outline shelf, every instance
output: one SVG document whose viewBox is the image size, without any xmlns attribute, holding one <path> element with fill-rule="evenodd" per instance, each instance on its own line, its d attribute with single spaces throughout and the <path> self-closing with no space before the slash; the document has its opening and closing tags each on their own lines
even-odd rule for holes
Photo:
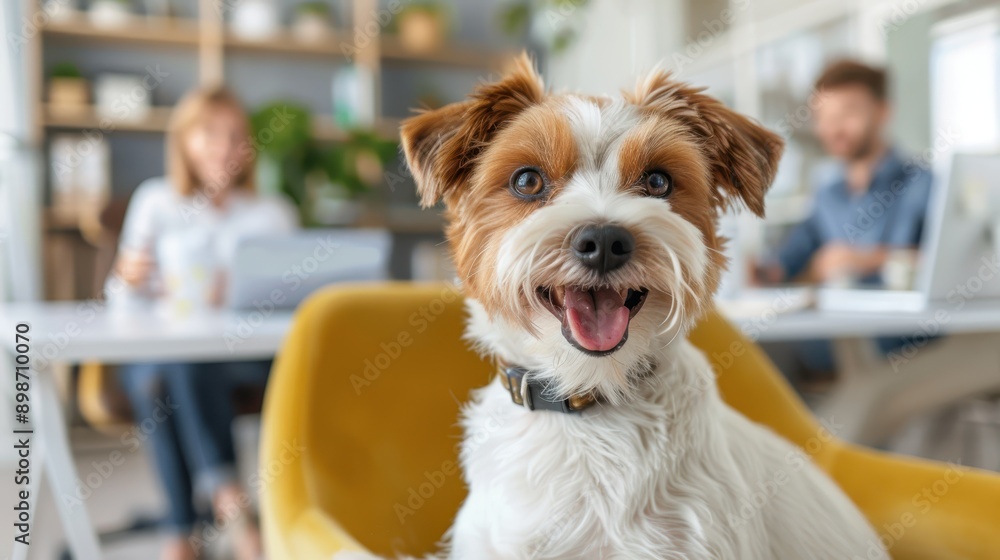
<svg viewBox="0 0 1000 560">
<path fill-rule="evenodd" d="M 54 37 L 89 39 L 107 42 L 119 42 L 169 44 L 196 47 L 199 42 L 198 23 L 193 20 L 175 18 L 132 16 L 128 24 L 117 26 L 102 26 L 94 24 L 85 13 L 80 12 L 64 20 L 50 20 L 42 29 L 44 34 Z"/>
<path fill-rule="evenodd" d="M 105 131 L 166 132 L 172 108 L 168 107 L 151 107 L 148 114 L 141 120 L 124 120 L 99 115 L 95 107 L 91 106 L 78 112 L 68 113 L 53 110 L 52 105 L 44 105 L 43 110 L 44 125 L 48 128 L 65 129 L 98 129 Z"/>
<path fill-rule="evenodd" d="M 381 55 L 384 60 L 392 62 L 404 62 L 478 68 L 486 70 L 499 68 L 515 55 L 511 52 L 492 50 L 477 46 L 449 42 L 442 47 L 431 51 L 414 51 L 404 47 L 397 37 L 386 36 L 381 38 Z"/>
<path fill-rule="evenodd" d="M 274 36 L 264 39 L 246 39 L 227 33 L 225 40 L 225 46 L 229 49 L 278 54 L 288 54 L 314 56 L 329 57 L 333 60 L 348 62 L 341 51 L 337 38 L 340 37 L 340 32 L 335 32 L 329 37 L 321 40 L 311 41 L 304 41 L 297 38 L 290 32 L 284 31 Z"/>
<path fill-rule="evenodd" d="M 325 116 L 315 116 L 313 124 L 313 135 L 317 140 L 334 142 L 348 139 L 348 133 L 336 125 L 331 117 Z M 375 130 L 378 134 L 386 138 L 393 139 L 398 138 L 399 132 L 399 120 L 393 119 L 382 119 L 376 123 Z"/>
<path fill-rule="evenodd" d="M 172 107 L 152 107 L 145 118 L 137 121 L 117 120 L 111 117 L 101 117 L 94 106 L 87 107 L 79 112 L 70 114 L 56 111 L 49 104 L 43 107 L 44 124 L 47 128 L 60 129 L 99 129 L 104 131 L 167 132 Z M 348 133 L 336 125 L 330 116 L 315 116 L 313 126 L 313 132 L 316 139 L 323 141 L 342 141 L 348 139 Z M 399 123 L 398 119 L 382 119 L 376 125 L 375 130 L 386 138 L 398 138 Z"/>
</svg>

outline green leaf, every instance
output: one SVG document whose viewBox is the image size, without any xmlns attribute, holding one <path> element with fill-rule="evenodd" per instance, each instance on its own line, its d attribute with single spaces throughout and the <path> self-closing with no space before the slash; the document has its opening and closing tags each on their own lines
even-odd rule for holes
<svg viewBox="0 0 1000 560">
<path fill-rule="evenodd" d="M 504 33 L 513 36 L 520 36 L 527 30 L 532 14 L 531 6 L 529 1 L 522 1 L 510 4 L 501 10 L 500 15 L 500 26 Z"/>
</svg>

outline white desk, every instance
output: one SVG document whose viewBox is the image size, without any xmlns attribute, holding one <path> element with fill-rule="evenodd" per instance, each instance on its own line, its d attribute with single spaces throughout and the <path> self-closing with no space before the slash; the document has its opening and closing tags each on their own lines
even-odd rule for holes
<svg viewBox="0 0 1000 560">
<path fill-rule="evenodd" d="M 71 505 L 76 500 L 62 500 L 61 496 L 77 496 L 77 478 L 60 403 L 49 365 L 53 363 L 79 363 L 85 361 L 116 363 L 159 361 L 233 361 L 269 358 L 274 356 L 291 324 L 291 311 L 276 311 L 267 315 L 252 311 L 233 312 L 225 310 L 169 321 L 152 310 L 132 310 L 126 313 L 106 309 L 100 302 L 84 302 L 9 304 L 0 307 L 0 337 L 4 362 L 12 367 L 16 324 L 28 322 L 31 351 L 30 424 L 17 427 L 33 429 L 30 485 L 32 527 L 36 525 L 36 503 L 43 473 L 47 475 L 73 557 L 80 560 L 98 560 L 101 556 L 97 537 L 85 507 Z M 27 558 L 27 548 L 15 542 L 13 559 Z M 33 540 L 41 537 L 32 533 Z"/>
<path fill-rule="evenodd" d="M 924 325 L 936 324 L 940 329 L 939 334 L 963 334 L 993 332 L 1000 332 L 1000 301 L 968 301 L 961 310 L 945 302 L 938 302 L 921 312 L 876 313 L 836 312 L 807 309 L 781 314 L 781 299 L 775 295 L 774 303 L 757 310 L 739 306 L 729 306 L 723 301 L 718 302 L 718 308 L 729 320 L 738 325 L 757 342 L 838 338 L 849 337 L 906 336 L 921 333 Z"/>
</svg>

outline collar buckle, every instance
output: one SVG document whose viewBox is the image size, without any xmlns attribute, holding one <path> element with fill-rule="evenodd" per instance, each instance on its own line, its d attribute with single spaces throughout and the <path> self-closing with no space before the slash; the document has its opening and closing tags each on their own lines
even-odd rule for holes
<svg viewBox="0 0 1000 560">
<path fill-rule="evenodd" d="M 530 371 L 525 368 L 514 366 L 501 366 L 499 372 L 502 385 L 507 389 L 514 403 L 532 410 L 547 410 L 565 413 L 571 413 L 578 412 L 590 407 L 597 402 L 596 396 L 592 393 L 574 395 L 567 399 L 559 400 L 552 400 L 546 396 L 547 385 L 525 376 Z"/>
</svg>

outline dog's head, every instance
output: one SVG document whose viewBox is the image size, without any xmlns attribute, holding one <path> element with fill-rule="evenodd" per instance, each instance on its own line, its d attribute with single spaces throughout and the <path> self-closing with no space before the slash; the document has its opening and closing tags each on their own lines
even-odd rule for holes
<svg viewBox="0 0 1000 560">
<path fill-rule="evenodd" d="M 627 383 L 628 372 L 649 357 L 652 345 L 665 343 L 663 336 L 687 329 L 710 303 L 726 263 L 716 229 L 719 212 L 730 204 L 741 204 L 759 216 L 764 214 L 764 195 L 774 175 L 782 147 L 782 139 L 709 97 L 659 71 L 641 80 L 635 92 L 618 99 L 548 94 L 528 58 L 522 55 L 505 79 L 478 87 L 468 100 L 414 116 L 402 125 L 403 147 L 425 207 L 444 199 L 448 217 L 447 236 L 465 293 L 479 302 L 491 321 L 519 337 L 517 344 L 578 371 L 576 378 L 558 380 L 565 391 L 585 389 L 620 392 Z"/>
</svg>

